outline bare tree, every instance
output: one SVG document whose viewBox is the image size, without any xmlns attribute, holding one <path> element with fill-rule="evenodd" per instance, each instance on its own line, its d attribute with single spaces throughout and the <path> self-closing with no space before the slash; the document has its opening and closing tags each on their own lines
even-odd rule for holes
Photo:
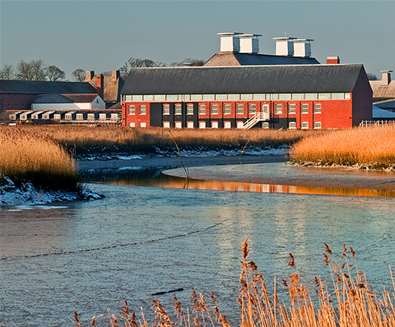
<svg viewBox="0 0 395 327">
<path fill-rule="evenodd" d="M 187 58 L 183 60 L 182 61 L 171 64 L 171 66 L 203 66 L 205 64 L 204 60 L 198 59 Z"/>
<path fill-rule="evenodd" d="M 14 70 L 12 65 L 4 65 L 0 71 L 0 79 L 9 80 L 14 79 L 15 77 Z"/>
<path fill-rule="evenodd" d="M 72 77 L 73 75 L 74 79 L 80 82 L 84 81 L 85 79 L 85 71 L 83 69 L 79 68 L 75 69 L 72 73 Z"/>
<path fill-rule="evenodd" d="M 49 65 L 51 66 L 47 67 L 46 72 L 47 76 L 50 81 L 55 81 L 60 80 L 65 78 L 65 72 L 58 67 L 54 65 Z"/>
<path fill-rule="evenodd" d="M 29 62 L 26 62 L 22 60 L 17 65 L 17 67 L 16 78 L 22 80 L 46 80 L 46 70 L 45 68 L 42 60 L 33 60 Z"/>
<path fill-rule="evenodd" d="M 145 67 L 160 67 L 167 66 L 163 63 L 154 61 L 148 58 L 140 58 L 130 57 L 127 61 L 126 63 L 121 66 L 120 71 L 124 73 L 128 73 L 132 68 Z"/>
</svg>

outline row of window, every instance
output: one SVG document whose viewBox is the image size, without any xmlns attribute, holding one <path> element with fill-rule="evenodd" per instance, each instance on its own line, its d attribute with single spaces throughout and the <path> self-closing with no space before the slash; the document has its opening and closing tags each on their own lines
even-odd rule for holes
<svg viewBox="0 0 395 327">
<path fill-rule="evenodd" d="M 223 106 L 223 115 L 230 115 L 232 112 L 232 105 L 226 102 Z M 199 103 L 198 107 L 198 111 L 200 115 L 207 115 L 207 107 L 205 103 Z M 210 114 L 215 115 L 219 113 L 219 105 L 216 103 L 212 103 L 210 106 Z M 241 103 L 236 103 L 236 114 L 240 115 L 244 115 L 245 106 Z M 274 114 L 282 114 L 284 109 L 282 104 L 275 104 L 274 110 Z M 255 114 L 257 111 L 257 105 L 254 103 L 250 103 L 248 106 L 249 114 Z M 186 108 L 187 110 L 187 115 L 194 115 L 194 106 L 192 103 L 188 103 Z M 301 106 L 301 114 L 309 114 L 309 104 L 303 103 Z M 296 104 L 288 104 L 288 114 L 296 114 Z M 170 104 L 163 104 L 163 115 L 170 115 Z M 182 115 L 182 104 L 175 104 L 175 115 Z M 317 103 L 314 106 L 314 114 L 321 114 L 321 104 Z M 136 115 L 136 105 L 129 105 L 129 115 Z M 140 115 L 146 115 L 147 109 L 145 104 L 140 105 Z M 269 104 L 262 104 L 261 106 L 262 112 L 269 113 Z"/>
<path fill-rule="evenodd" d="M 139 123 L 131 122 L 129 127 L 137 127 L 146 128 L 147 124 L 144 122 L 140 122 L 138 127 L 137 124 Z M 303 121 L 301 124 L 301 129 L 309 129 L 310 127 L 309 122 Z M 229 121 L 224 121 L 224 129 L 228 129 L 232 128 L 232 123 Z M 313 125 L 314 129 L 321 129 L 321 121 L 315 121 Z M 199 121 L 199 128 L 203 129 L 207 127 L 207 122 L 203 121 Z M 211 121 L 211 128 L 219 128 L 219 121 Z M 236 121 L 236 128 L 244 128 L 244 121 Z M 290 129 L 297 129 L 296 122 L 289 122 L 288 127 Z M 165 121 L 162 126 L 165 128 L 171 128 L 170 122 Z M 186 128 L 194 128 L 194 122 L 188 121 Z M 182 128 L 182 122 L 175 122 L 175 128 Z M 269 123 L 264 121 L 261 128 L 269 128 Z"/>
<path fill-rule="evenodd" d="M 180 101 L 228 101 L 251 100 L 343 100 L 352 98 L 350 93 L 263 93 L 261 94 L 188 94 L 146 95 L 123 95 L 123 101 L 147 101 L 162 102 L 167 101 L 171 102 Z"/>
</svg>

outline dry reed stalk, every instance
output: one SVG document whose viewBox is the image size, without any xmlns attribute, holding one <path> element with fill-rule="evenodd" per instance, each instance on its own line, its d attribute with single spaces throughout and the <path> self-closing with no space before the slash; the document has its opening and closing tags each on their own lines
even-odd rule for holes
<svg viewBox="0 0 395 327">
<path fill-rule="evenodd" d="M 324 165 L 365 165 L 374 168 L 386 168 L 395 166 L 395 126 L 390 125 L 383 127 L 355 128 L 355 129 L 340 130 L 325 134 L 312 135 L 299 141 L 293 147 L 290 153 L 292 160 L 302 163 L 305 162 L 311 162 Z"/>
<path fill-rule="evenodd" d="M 37 186 L 45 188 L 51 188 L 63 190 L 73 190 L 77 188 L 77 178 L 74 161 L 69 154 L 64 149 L 51 139 L 45 136 L 39 135 L 30 130 L 2 127 L 0 130 L 0 177 L 8 176 L 16 182 L 25 182 L 29 181 Z"/>
</svg>

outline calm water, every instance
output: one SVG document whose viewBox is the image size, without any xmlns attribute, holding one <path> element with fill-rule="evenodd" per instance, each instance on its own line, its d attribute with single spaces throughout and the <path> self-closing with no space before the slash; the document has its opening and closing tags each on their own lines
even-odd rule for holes
<svg viewBox="0 0 395 327">
<path fill-rule="evenodd" d="M 127 298 L 135 309 L 150 307 L 151 293 L 179 288 L 186 290 L 176 294 L 183 299 L 189 299 L 191 288 L 208 292 L 214 289 L 218 294 L 224 310 L 230 317 L 235 315 L 239 270 L 239 245 L 245 237 L 251 238 L 252 256 L 268 277 L 275 275 L 281 277 L 290 272 L 286 265 L 289 251 L 295 254 L 299 269 L 307 280 L 326 270 L 322 265 L 323 242 L 330 243 L 339 253 L 343 242 L 351 243 L 358 253 L 358 266 L 367 271 L 370 281 L 379 289 L 389 285 L 388 265 L 395 266 L 395 239 L 394 234 L 395 200 L 381 197 L 351 197 L 243 192 L 232 192 L 212 190 L 158 188 L 151 180 L 150 186 L 136 186 L 136 180 L 125 179 L 105 184 L 91 184 L 91 188 L 107 196 L 104 200 L 70 204 L 64 206 L 15 211 L 0 210 L 0 326 L 71 326 L 72 311 L 77 310 L 87 319 L 94 314 L 105 314 L 110 310 L 118 312 L 122 300 Z M 172 295 L 162 295 L 161 300 L 167 304 Z"/>
</svg>

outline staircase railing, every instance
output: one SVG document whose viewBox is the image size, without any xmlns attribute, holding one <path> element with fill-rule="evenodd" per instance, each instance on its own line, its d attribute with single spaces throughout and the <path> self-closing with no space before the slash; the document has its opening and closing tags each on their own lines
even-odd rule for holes
<svg viewBox="0 0 395 327">
<path fill-rule="evenodd" d="M 265 121 L 269 121 L 270 120 L 270 116 L 269 113 L 263 112 L 258 112 L 255 114 L 244 123 L 243 126 L 244 129 L 249 129 L 256 125 L 259 122 Z"/>
</svg>

